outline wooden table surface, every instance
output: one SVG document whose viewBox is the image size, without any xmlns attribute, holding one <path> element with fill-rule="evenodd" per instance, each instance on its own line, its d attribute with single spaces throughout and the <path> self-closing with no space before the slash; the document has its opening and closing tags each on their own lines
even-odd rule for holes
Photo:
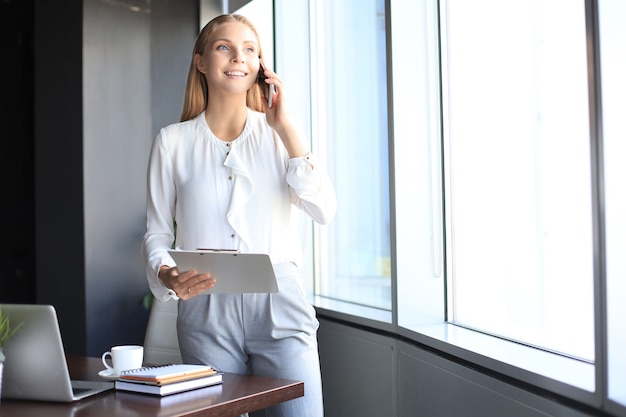
<svg viewBox="0 0 626 417">
<path fill-rule="evenodd" d="M 224 373 L 224 383 L 217 385 L 163 397 L 113 390 L 72 403 L 62 403 L 10 400 L 3 399 L 0 403 L 0 417 L 16 417 L 43 416 L 47 417 L 76 416 L 102 417 L 121 416 L 129 417 L 136 416 L 211 416 L 230 417 L 264 408 L 305 395 L 303 382 L 259 376 L 240 375 Z M 75 356 L 68 356 L 68 365 L 72 379 L 83 380 L 103 380 L 97 374 L 103 368 L 101 359 Z"/>
</svg>

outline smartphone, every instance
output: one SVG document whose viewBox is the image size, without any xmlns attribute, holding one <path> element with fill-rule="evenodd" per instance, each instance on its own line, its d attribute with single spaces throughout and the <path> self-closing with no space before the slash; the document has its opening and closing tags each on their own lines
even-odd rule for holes
<svg viewBox="0 0 626 417">
<path fill-rule="evenodd" d="M 272 85 L 265 83 L 266 78 L 264 74 L 265 70 L 261 62 L 260 66 L 257 79 L 257 83 L 259 84 L 264 95 L 268 102 L 269 109 L 271 108 L 273 103 L 273 94 L 271 94 L 272 90 Z"/>
</svg>

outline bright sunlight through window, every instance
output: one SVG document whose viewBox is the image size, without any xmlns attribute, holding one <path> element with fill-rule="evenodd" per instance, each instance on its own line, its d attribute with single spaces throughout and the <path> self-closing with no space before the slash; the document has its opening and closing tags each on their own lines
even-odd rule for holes
<svg viewBox="0 0 626 417">
<path fill-rule="evenodd" d="M 335 220 L 328 226 L 320 230 L 318 252 L 322 261 L 318 268 L 319 278 L 316 294 L 331 299 L 387 310 L 391 310 L 391 281 L 387 113 L 385 16 L 383 0 L 357 0 L 335 1 L 325 0 L 312 3 L 312 41 L 313 115 L 314 137 L 320 138 L 338 198 L 338 211 Z"/>
<path fill-rule="evenodd" d="M 450 321 L 459 325 L 589 361 L 594 361 L 592 208 L 586 42 L 584 0 L 549 1 L 447 0 L 442 15 L 443 29 L 444 143 L 447 202 L 448 305 Z"/>
</svg>

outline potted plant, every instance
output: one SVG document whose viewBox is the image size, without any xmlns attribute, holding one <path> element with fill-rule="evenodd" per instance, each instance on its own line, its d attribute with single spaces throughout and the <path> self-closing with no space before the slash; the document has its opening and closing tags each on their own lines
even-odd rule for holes
<svg viewBox="0 0 626 417">
<path fill-rule="evenodd" d="M 1 397 L 2 382 L 3 366 L 5 357 L 3 353 L 3 348 L 6 343 L 15 333 L 20 327 L 23 323 L 17 325 L 12 327 L 10 319 L 8 316 L 3 315 L 1 308 L 0 310 L 0 395 Z"/>
</svg>

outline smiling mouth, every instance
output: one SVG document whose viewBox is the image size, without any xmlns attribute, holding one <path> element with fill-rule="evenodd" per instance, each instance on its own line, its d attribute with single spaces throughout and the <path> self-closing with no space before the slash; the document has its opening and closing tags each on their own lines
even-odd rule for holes
<svg viewBox="0 0 626 417">
<path fill-rule="evenodd" d="M 247 73 L 239 71 L 229 71 L 225 72 L 225 75 L 231 77 L 244 77 L 248 74 Z"/>
</svg>

